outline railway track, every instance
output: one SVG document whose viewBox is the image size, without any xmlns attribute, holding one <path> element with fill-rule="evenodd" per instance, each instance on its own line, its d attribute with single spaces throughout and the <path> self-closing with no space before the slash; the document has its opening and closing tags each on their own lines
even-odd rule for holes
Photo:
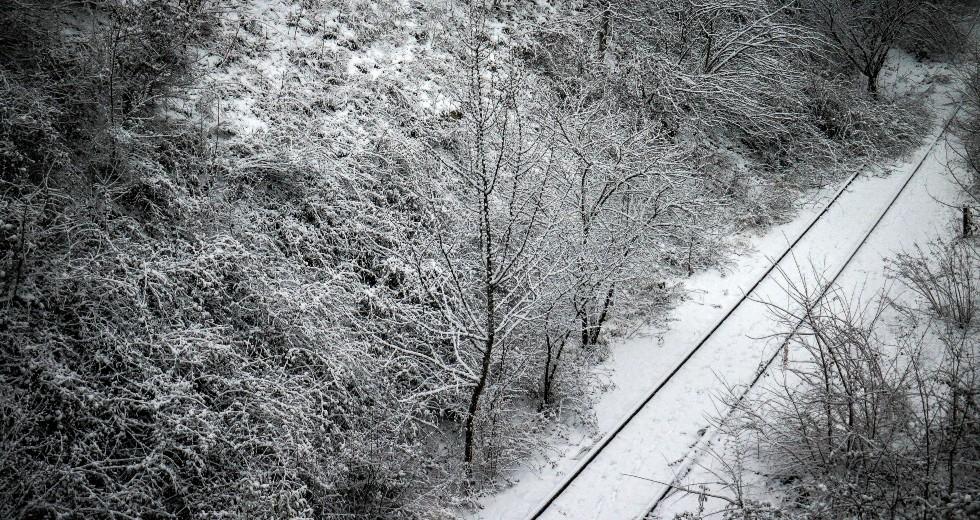
<svg viewBox="0 0 980 520">
<path fill-rule="evenodd" d="M 588 470 L 590 466 L 606 449 L 636 418 L 663 389 L 674 380 L 677 375 L 729 319 L 778 268 L 781 262 L 795 251 L 796 247 L 822 219 L 861 174 L 860 170 L 850 177 L 823 208 L 742 295 L 664 378 L 611 430 L 590 450 L 588 454 L 562 482 L 532 512 L 526 519 L 535 520 L 542 518 L 562 495 Z M 819 301 L 847 268 L 901 196 L 943 138 L 960 110 L 958 105 L 952 115 L 945 123 L 920 160 L 895 193 L 834 275 L 820 293 Z M 698 456 L 715 433 L 706 431 L 692 449 L 688 451 L 677 477 L 656 497 L 638 518 L 649 517 L 676 486 L 680 477 L 696 462 Z M 738 400 L 740 401 L 755 387 L 783 349 L 779 347 L 761 366 Z M 789 342 L 802 325 L 801 320 L 784 342 Z M 733 411 L 728 410 L 725 417 Z"/>
<path fill-rule="evenodd" d="M 861 240 L 835 274 L 824 286 L 811 308 L 817 305 L 845 271 L 894 205 L 899 199 L 940 141 L 944 139 L 951 125 L 955 120 L 963 105 L 962 100 L 944 124 L 940 132 L 933 141 L 926 152 L 885 208 L 863 236 Z M 658 507 L 677 487 L 680 480 L 690 471 L 706 448 L 710 445 L 717 430 L 712 429 L 703 434 L 693 448 L 687 453 L 680 469 L 674 478 L 637 519 L 642 520 L 653 518 Z M 724 424 L 768 371 L 778 357 L 803 325 L 804 321 L 802 317 L 780 345 L 759 369 L 750 384 L 746 386 L 718 424 Z M 980 19 L 980 10 L 974 15 L 967 35 L 972 36 Z M 778 260 L 773 264 L 778 266 Z"/>
<path fill-rule="evenodd" d="M 959 104 L 929 147 L 927 151 L 874 222 L 863 235 L 860 241 L 836 272 L 833 277 L 824 284 L 809 310 L 815 308 L 842 275 L 899 199 L 925 162 L 931 155 L 938 143 L 942 140 L 963 105 Z M 642 515 L 636 518 L 640 520 L 652 517 L 658 507 L 678 486 L 679 482 L 691 469 L 713 439 L 716 430 L 710 429 L 705 431 L 695 446 L 686 456 L 677 475 L 656 498 Z M 802 326 L 805 320 L 801 317 L 780 345 L 759 369 L 751 382 L 745 386 L 734 403 L 730 406 L 719 423 L 724 423 L 757 385 Z"/>
</svg>

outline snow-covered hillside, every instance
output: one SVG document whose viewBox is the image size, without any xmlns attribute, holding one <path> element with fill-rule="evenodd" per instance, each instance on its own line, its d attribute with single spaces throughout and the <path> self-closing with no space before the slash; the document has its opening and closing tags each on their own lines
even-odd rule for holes
<svg viewBox="0 0 980 520">
<path fill-rule="evenodd" d="M 674 337 L 689 334 L 668 321 L 672 307 L 710 321 L 738 291 L 718 285 L 750 276 L 781 232 L 795 230 L 798 202 L 866 167 L 913 151 L 931 126 L 921 93 L 943 75 L 909 76 L 878 71 L 881 48 L 902 47 L 921 62 L 963 50 L 948 8 L 901 0 L 889 11 L 870 1 L 806 0 L 785 6 L 764 0 L 485 0 L 54 0 L 22 0 L 0 9 L 0 442 L 0 516 L 19 518 L 446 518 L 488 503 L 530 464 L 567 457 L 569 443 L 603 431 L 652 376 L 672 366 Z M 882 38 L 856 38 L 866 26 L 889 28 Z"/>
</svg>

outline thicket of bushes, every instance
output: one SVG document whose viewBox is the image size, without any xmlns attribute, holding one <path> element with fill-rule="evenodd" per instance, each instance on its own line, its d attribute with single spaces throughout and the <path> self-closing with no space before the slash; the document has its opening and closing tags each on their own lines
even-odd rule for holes
<svg viewBox="0 0 980 520">
<path fill-rule="evenodd" d="M 744 401 L 732 400 L 735 411 L 720 427 L 735 443 L 736 458 L 758 460 L 757 466 L 776 498 L 772 504 L 746 490 L 744 468 L 730 460 L 731 475 L 721 475 L 734 493 L 726 518 L 904 518 L 949 519 L 972 518 L 980 514 L 980 482 L 977 467 L 980 456 L 980 345 L 974 309 L 980 301 L 980 256 L 973 241 L 938 243 L 897 256 L 889 266 L 893 276 L 917 297 L 910 306 L 897 305 L 884 290 L 869 299 L 834 286 L 818 301 L 822 287 L 791 286 L 792 308 L 773 308 L 788 330 L 797 330 L 790 344 L 802 352 L 798 359 L 784 362 L 775 377 Z M 691 512 L 681 518 L 700 518 L 700 513 Z"/>
<path fill-rule="evenodd" d="M 790 12 L 773 14 L 767 2 L 646 2 L 554 3 L 543 20 L 536 5 L 414 6 L 397 11 L 415 26 L 367 2 L 301 2 L 289 28 L 321 35 L 306 15 L 336 8 L 360 31 L 351 36 L 330 25 L 329 35 L 353 53 L 387 31 L 410 30 L 419 42 L 432 37 L 444 60 L 432 68 L 457 95 L 442 114 L 422 119 L 382 80 L 344 108 L 371 130 L 329 127 L 345 80 L 333 76 L 343 65 L 296 55 L 289 60 L 330 75 L 312 99 L 284 91 L 257 104 L 276 119 L 261 132 L 239 136 L 196 116 L 213 112 L 199 89 L 210 71 L 200 53 L 221 49 L 222 62 L 247 59 L 241 43 L 265 30 L 242 2 L 199 0 L 44 2 L 21 0 L 0 11 L 0 256 L 0 483 L 0 517 L 385 517 L 440 516 L 440 506 L 482 486 L 528 454 L 561 411 L 576 410 L 587 418 L 589 365 L 602 355 L 609 324 L 630 319 L 630 305 L 662 313 L 675 280 L 718 259 L 728 234 L 785 217 L 797 190 L 825 183 L 860 158 L 896 153 L 913 144 L 925 123 L 900 103 L 867 97 L 854 78 L 811 61 L 822 40 Z M 769 45 L 716 44 L 739 34 L 768 39 Z M 197 103 L 189 118 L 173 117 L 174 108 Z M 436 19 L 445 32 L 425 33 Z"/>
</svg>

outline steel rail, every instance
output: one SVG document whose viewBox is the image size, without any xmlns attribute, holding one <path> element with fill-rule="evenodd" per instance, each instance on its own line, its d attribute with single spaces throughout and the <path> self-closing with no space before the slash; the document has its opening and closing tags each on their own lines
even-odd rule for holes
<svg viewBox="0 0 980 520">
<path fill-rule="evenodd" d="M 819 303 L 857 255 L 894 205 L 933 152 L 938 144 L 943 138 L 962 107 L 961 101 L 919 162 L 903 183 L 899 189 L 830 281 L 826 283 L 807 311 L 811 311 Z M 638 519 L 648 518 L 669 494 L 673 489 L 678 489 L 678 482 L 696 461 L 699 455 L 699 447 L 705 445 L 716 432 L 712 431 L 710 436 L 707 432 L 702 435 L 698 443 L 685 457 L 686 461 L 676 476 Z M 775 349 L 771 357 L 760 368 L 752 381 L 744 390 L 725 414 L 722 423 L 737 409 L 751 390 L 755 387 L 777 358 L 779 354 L 789 343 L 803 325 L 807 312 L 803 314 L 779 348 Z"/>
<path fill-rule="evenodd" d="M 780 255 L 739 299 L 684 357 L 661 382 L 638 403 L 625 418 L 619 421 L 614 429 L 605 435 L 589 454 L 563 482 L 527 518 L 531 520 L 538 520 L 548 509 L 604 450 L 612 441 L 672 379 L 703 346 L 725 322 L 749 297 L 755 290 L 780 264 L 847 190 L 862 172 L 860 170 L 851 176 L 832 198 Z"/>
</svg>

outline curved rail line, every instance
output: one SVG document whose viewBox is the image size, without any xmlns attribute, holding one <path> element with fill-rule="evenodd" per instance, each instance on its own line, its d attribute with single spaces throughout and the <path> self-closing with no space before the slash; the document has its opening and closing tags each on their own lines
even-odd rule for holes
<svg viewBox="0 0 980 520">
<path fill-rule="evenodd" d="M 830 280 L 826 282 L 808 310 L 811 311 L 820 302 L 853 260 L 898 200 L 929 157 L 931 156 L 937 145 L 943 138 L 962 107 L 961 101 L 919 162 L 881 213 L 870 227 L 845 261 Z M 649 518 L 672 490 L 678 489 L 679 480 L 685 476 L 710 442 L 716 430 L 703 434 L 698 442 L 685 457 L 685 462 L 674 478 L 638 519 Z M 759 369 L 753 379 L 727 411 L 721 423 L 725 422 L 744 400 L 750 391 L 755 387 L 784 349 L 801 328 L 805 319 L 801 317 L 778 348 L 774 350 L 772 356 Z"/>
<path fill-rule="evenodd" d="M 862 172 L 860 170 L 849 177 L 847 181 L 832 198 L 780 255 L 739 299 L 715 324 L 707 333 L 659 384 L 641 401 L 631 411 L 611 432 L 607 433 L 576 468 L 528 518 L 528 520 L 538 520 L 573 482 L 602 452 L 611 442 L 673 378 L 727 320 L 749 297 L 755 290 L 778 266 L 847 190 Z M 949 126 L 948 122 L 942 133 Z"/>
</svg>

